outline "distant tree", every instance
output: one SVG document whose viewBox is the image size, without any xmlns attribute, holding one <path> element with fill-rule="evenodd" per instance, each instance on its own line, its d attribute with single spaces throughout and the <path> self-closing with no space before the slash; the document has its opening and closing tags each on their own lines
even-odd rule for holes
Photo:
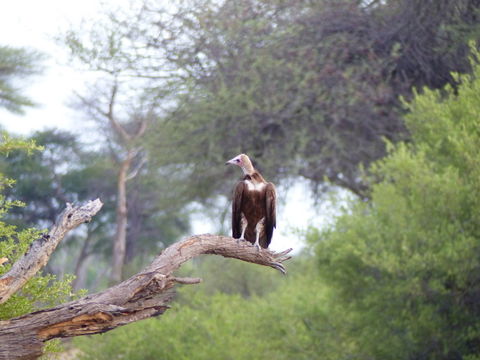
<svg viewBox="0 0 480 360">
<path fill-rule="evenodd" d="M 15 113 L 22 113 L 26 107 L 34 105 L 34 103 L 26 96 L 23 93 L 21 85 L 24 78 L 28 78 L 41 72 L 42 68 L 40 64 L 44 57 L 39 52 L 22 48 L 17 48 L 6 46 L 0 46 L 0 107 L 4 108 Z"/>
<path fill-rule="evenodd" d="M 70 171 L 78 169 L 81 165 L 80 159 L 84 156 L 74 135 L 67 132 L 53 130 L 34 133 L 29 139 L 43 147 L 43 151 L 29 154 L 19 150 L 10 152 L 9 156 L 0 161 L 1 172 L 10 177 L 18 179 L 15 187 L 6 190 L 6 195 L 10 198 L 14 198 L 29 204 L 23 208 L 12 209 L 8 217 L 15 220 L 16 225 L 27 227 L 35 226 L 42 227 L 47 227 L 54 221 L 67 202 L 79 201 L 77 194 L 71 193 L 65 185 L 65 178 Z"/>
<path fill-rule="evenodd" d="M 403 110 L 398 97 L 411 98 L 411 88 L 431 87 L 439 88 L 447 83 L 454 84 L 450 71 L 469 72 L 467 40 L 477 39 L 480 28 L 478 0 L 443 0 L 432 3 L 416 0 L 362 1 L 354 0 L 331 1 L 327 0 L 312 1 L 298 0 L 276 1 L 250 0 L 241 2 L 201 0 L 179 1 L 166 6 L 154 1 L 146 0 L 139 6 L 133 7 L 130 12 L 111 10 L 99 20 L 89 41 L 84 42 L 72 32 L 67 37 L 67 42 L 78 58 L 93 69 L 105 72 L 122 83 L 124 98 L 116 100 L 136 99 L 134 88 L 144 98 L 154 99 L 157 119 L 148 132 L 150 159 L 189 186 L 176 186 L 178 198 L 205 201 L 230 192 L 222 180 L 226 170 L 217 165 L 240 151 L 247 152 L 260 163 L 264 173 L 273 180 L 302 176 L 310 180 L 316 191 L 331 184 L 344 187 L 361 196 L 366 196 L 368 189 L 360 170 L 385 154 L 385 139 L 393 142 L 408 139 L 409 135 L 402 119 Z"/>
<path fill-rule="evenodd" d="M 71 50 L 73 62 L 79 67 L 98 74 L 95 81 L 88 85 L 88 90 L 84 93 L 76 93 L 76 102 L 75 106 L 85 113 L 90 119 L 96 122 L 108 147 L 111 160 L 116 164 L 116 203 L 116 230 L 112 238 L 113 248 L 111 275 L 111 282 L 118 282 L 123 276 L 123 269 L 126 259 L 127 249 L 128 215 L 128 192 L 127 183 L 137 176 L 148 159 L 142 141 L 147 130 L 157 117 L 157 112 L 156 102 L 159 96 L 148 92 L 145 87 L 145 82 L 140 79 L 134 77 L 135 67 L 129 60 L 129 51 L 133 51 L 126 34 L 129 28 L 110 20 L 107 24 L 96 24 L 88 31 L 70 31 L 63 40 Z"/>
<path fill-rule="evenodd" d="M 325 178 L 364 197 L 367 184 L 363 182 L 359 168 L 385 155 L 384 139 L 395 142 L 409 137 L 401 116 L 403 111 L 398 96 L 410 97 L 412 87 L 430 86 L 436 88 L 454 82 L 449 71 L 469 72 L 467 39 L 476 39 L 479 29 L 477 0 L 425 2 L 415 0 L 367 1 L 268 1 L 254 0 L 240 2 L 182 1 L 175 10 L 158 9 L 153 2 L 147 2 L 139 26 L 144 37 L 142 43 L 157 50 L 158 58 L 166 56 L 177 70 L 174 74 L 182 84 L 175 103 L 167 117 L 170 130 L 152 132 L 156 139 L 153 143 L 177 148 L 170 161 L 180 164 L 189 163 L 188 173 L 196 188 L 202 188 L 206 194 L 227 192 L 221 180 L 224 170 L 212 168 L 233 153 L 248 152 L 261 163 L 270 179 L 301 175 L 310 180 L 315 187 L 325 185 Z"/>
<path fill-rule="evenodd" d="M 477 325 L 480 319 L 479 237 L 480 231 L 479 211 L 480 201 L 478 146 L 480 139 L 478 90 L 480 86 L 480 65 L 476 64 L 472 75 L 451 74 L 458 86 L 454 88 L 450 86 L 435 91 L 426 89 L 408 105 L 410 114 L 405 118 L 413 139 L 411 144 L 390 145 L 388 157 L 373 164 L 372 202 L 356 202 L 347 214 L 339 218 L 334 227 L 317 237 L 317 254 L 321 277 L 331 289 L 331 295 L 339 305 L 346 309 L 342 330 L 337 333 L 338 338 L 345 338 L 344 344 L 349 353 L 345 358 L 378 359 L 478 359 L 480 352 L 479 334 Z"/>
</svg>

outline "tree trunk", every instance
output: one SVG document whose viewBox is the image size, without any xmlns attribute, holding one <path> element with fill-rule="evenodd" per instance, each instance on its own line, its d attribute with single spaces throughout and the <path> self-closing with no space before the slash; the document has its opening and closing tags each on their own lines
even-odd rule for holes
<svg viewBox="0 0 480 360">
<path fill-rule="evenodd" d="M 92 233 L 90 229 L 87 232 L 86 237 L 83 242 L 81 250 L 76 262 L 75 267 L 74 273 L 75 277 L 72 283 L 72 288 L 76 291 L 81 290 L 79 289 L 85 288 L 85 277 L 84 265 L 88 257 L 89 253 L 89 248 L 90 242 L 92 238 Z"/>
<path fill-rule="evenodd" d="M 122 161 L 118 177 L 117 188 L 117 198 L 116 221 L 116 232 L 113 241 L 113 247 L 112 270 L 110 278 L 112 283 L 116 283 L 122 280 L 123 268 L 125 260 L 126 248 L 126 242 L 128 219 L 127 196 L 127 192 L 126 188 L 127 184 L 127 178 L 130 167 L 135 154 L 133 150 L 129 150 L 126 159 Z"/>
<path fill-rule="evenodd" d="M 161 315 L 169 308 L 168 304 L 174 295 L 173 288 L 176 283 L 189 284 L 199 283 L 202 279 L 188 278 L 177 278 L 172 273 L 186 261 L 201 254 L 214 254 L 272 267 L 285 274 L 285 269 L 282 262 L 290 258 L 287 254 L 291 249 L 278 253 L 263 249 L 259 249 L 246 242 L 240 242 L 230 237 L 208 234 L 192 236 L 165 249 L 146 269 L 117 285 L 98 293 L 86 296 L 78 300 L 51 308 L 38 311 L 5 321 L 0 321 L 0 360 L 13 359 L 35 359 L 41 355 L 44 342 L 54 338 L 69 337 L 106 332 L 119 326 L 150 317 Z"/>
</svg>

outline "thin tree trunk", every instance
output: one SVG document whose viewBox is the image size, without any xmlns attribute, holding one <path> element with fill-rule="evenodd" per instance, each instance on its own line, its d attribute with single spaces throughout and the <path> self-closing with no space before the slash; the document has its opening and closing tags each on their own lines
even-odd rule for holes
<svg viewBox="0 0 480 360">
<path fill-rule="evenodd" d="M 79 256 L 77 259 L 74 272 L 75 278 L 72 282 L 72 288 L 76 291 L 84 287 L 84 282 L 85 278 L 84 273 L 84 265 L 88 255 L 89 244 L 90 244 L 92 237 L 92 232 L 89 227 L 87 231 L 86 237 L 83 243 L 81 251 Z"/>
<path fill-rule="evenodd" d="M 116 221 L 116 232 L 113 241 L 113 247 L 112 270 L 110 278 L 111 282 L 114 283 L 121 281 L 123 273 L 123 268 L 125 260 L 126 250 L 126 241 L 128 221 L 127 194 L 126 185 L 127 187 L 127 177 L 130 170 L 131 164 L 135 154 L 133 150 L 129 150 L 126 158 L 121 164 L 118 177 L 117 188 L 117 198 Z"/>
</svg>

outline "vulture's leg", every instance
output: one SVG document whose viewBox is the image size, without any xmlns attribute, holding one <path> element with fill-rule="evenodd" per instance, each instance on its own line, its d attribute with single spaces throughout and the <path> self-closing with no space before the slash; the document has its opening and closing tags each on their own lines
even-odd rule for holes
<svg viewBox="0 0 480 360">
<path fill-rule="evenodd" d="M 237 244 L 241 243 L 239 242 L 242 241 L 246 241 L 245 238 L 245 234 L 248 223 L 245 217 L 242 212 L 242 214 L 241 223 L 242 233 L 239 239 L 237 239 Z"/>
<path fill-rule="evenodd" d="M 256 235 L 256 239 L 254 245 L 257 249 L 259 252 L 260 248 L 259 241 L 260 235 L 263 230 L 263 227 L 264 223 L 263 218 L 262 220 L 258 222 L 255 228 Z"/>
</svg>

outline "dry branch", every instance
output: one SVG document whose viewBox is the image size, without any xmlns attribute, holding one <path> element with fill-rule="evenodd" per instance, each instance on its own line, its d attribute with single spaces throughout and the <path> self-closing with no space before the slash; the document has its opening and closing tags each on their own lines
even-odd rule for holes
<svg viewBox="0 0 480 360">
<path fill-rule="evenodd" d="M 290 258 L 288 254 L 291 249 L 278 253 L 264 249 L 258 250 L 248 242 L 239 242 L 235 239 L 225 236 L 205 234 L 192 236 L 165 249 L 146 269 L 126 280 L 104 291 L 84 297 L 76 301 L 28 314 L 6 321 L 0 322 L 0 359 L 34 359 L 42 354 L 43 342 L 55 338 L 101 333 L 132 322 L 161 314 L 168 309 L 168 304 L 173 298 L 173 288 L 176 283 L 193 284 L 200 282 L 198 278 L 178 278 L 171 274 L 187 260 L 202 254 L 214 254 L 272 267 L 285 274 L 285 269 L 282 263 Z"/>
<path fill-rule="evenodd" d="M 41 269 L 45 266 L 54 250 L 67 233 L 81 224 L 90 221 L 93 216 L 100 210 L 103 204 L 99 199 L 87 203 L 82 206 L 74 206 L 68 203 L 65 210 L 59 216 L 56 222 L 48 234 L 45 234 L 40 238 L 34 241 L 28 250 L 12 267 L 9 271 L 0 277 L 0 304 L 4 303 Z"/>
</svg>

